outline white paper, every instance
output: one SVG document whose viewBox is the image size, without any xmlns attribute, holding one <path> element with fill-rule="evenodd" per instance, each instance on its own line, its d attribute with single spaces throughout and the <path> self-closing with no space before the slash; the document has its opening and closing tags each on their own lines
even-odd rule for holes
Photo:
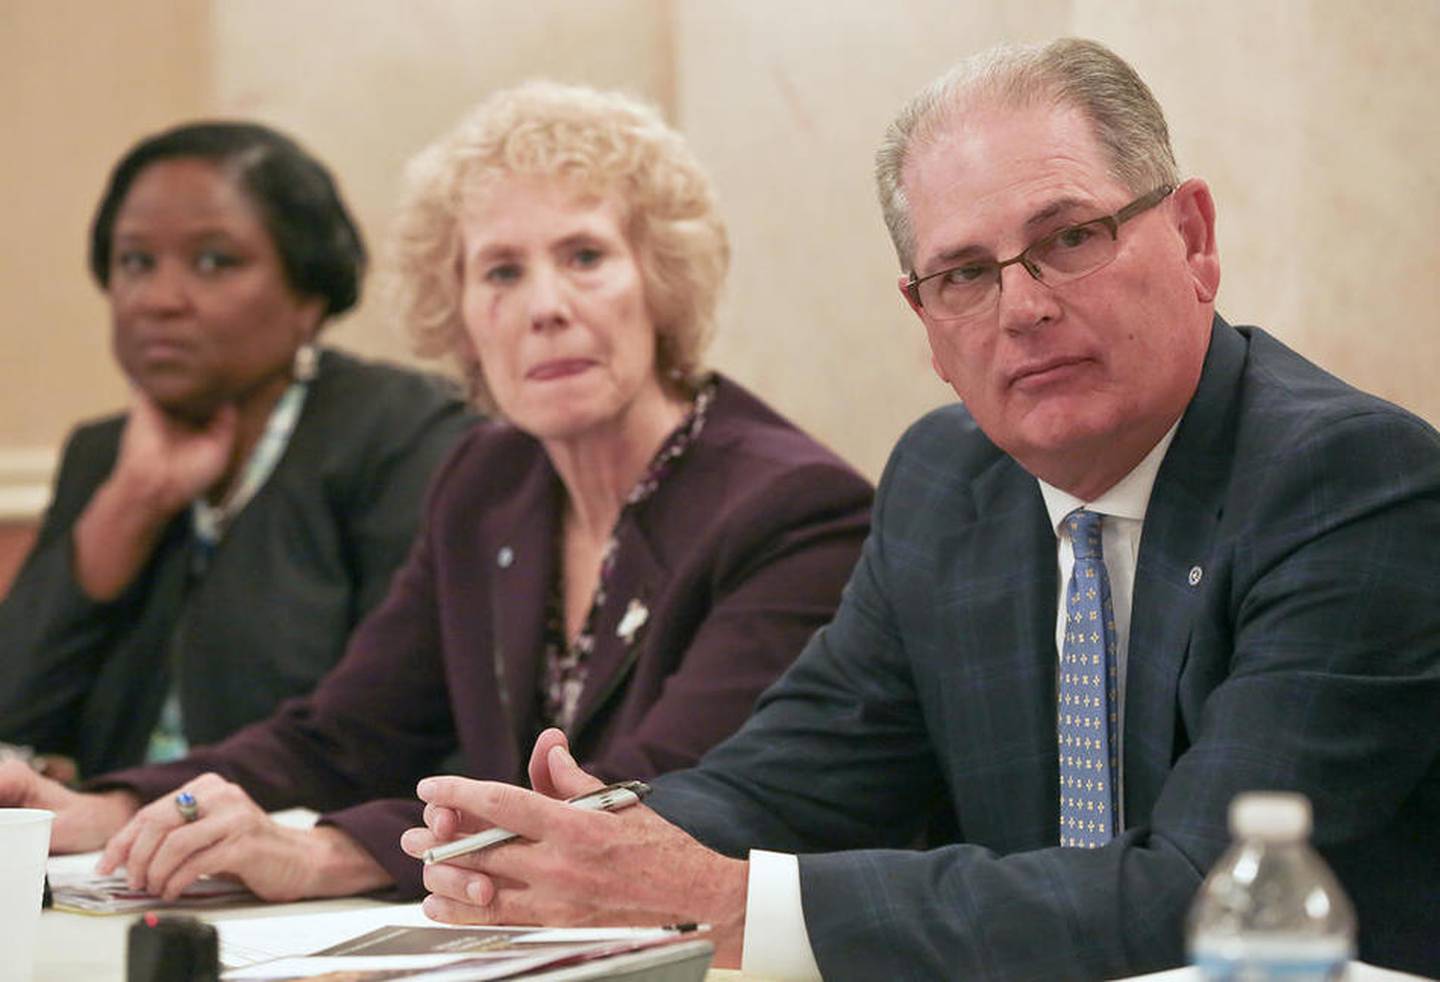
<svg viewBox="0 0 1440 982">
<path fill-rule="evenodd" d="M 384 926 L 446 926 L 430 920 L 417 903 L 314 914 L 225 920 L 213 923 L 219 934 L 220 962 L 226 969 L 241 967 L 272 959 L 308 955 Z"/>
<path fill-rule="evenodd" d="M 431 955 L 378 956 L 338 956 L 288 957 L 263 964 L 228 970 L 221 976 L 226 979 L 262 980 L 271 979 L 285 979 L 351 971 L 416 970 L 445 966 L 461 959 L 462 955 L 449 954 Z"/>
<path fill-rule="evenodd" d="M 442 924 L 428 919 L 418 903 L 314 914 L 217 921 L 214 925 L 219 933 L 220 959 L 225 970 L 221 978 L 239 980 L 309 977 L 327 972 L 371 970 L 409 970 L 425 972 L 415 978 L 428 980 L 500 978 L 553 963 L 558 952 L 555 948 L 529 956 L 512 948 L 502 952 L 479 951 L 401 955 L 311 955 L 385 927 L 416 927 L 470 931 L 470 926 Z M 596 944 L 658 940 L 676 933 L 661 927 L 625 928 L 589 928 L 525 929 L 528 933 L 512 944 L 538 943 L 565 946 L 579 953 Z M 495 958 L 494 969 L 482 965 L 487 958 Z M 446 966 L 462 961 L 466 964 L 447 971 Z"/>
<path fill-rule="evenodd" d="M 554 943 L 646 940 L 664 938 L 676 933 L 673 929 L 661 927 L 648 928 L 604 927 L 585 928 L 557 928 L 541 930 L 514 939 L 514 944 L 550 944 Z"/>
</svg>

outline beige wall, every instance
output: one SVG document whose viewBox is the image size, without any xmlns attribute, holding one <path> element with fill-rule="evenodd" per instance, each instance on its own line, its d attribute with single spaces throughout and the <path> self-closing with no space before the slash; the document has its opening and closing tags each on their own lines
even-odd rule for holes
<svg viewBox="0 0 1440 982">
<path fill-rule="evenodd" d="M 224 114 L 252 116 L 298 135 L 313 152 L 332 165 L 379 261 L 403 164 L 414 152 L 452 125 L 463 112 L 491 90 L 541 76 L 623 89 L 666 106 L 673 86 L 667 7 L 663 0 L 528 0 L 524 3 L 466 0 L 252 0 L 214 5 L 214 74 L 217 106 Z M 350 319 L 333 325 L 332 341 L 370 353 L 403 359 L 409 350 L 405 338 L 386 321 L 380 303 L 367 303 Z"/>
<path fill-rule="evenodd" d="M 1440 62 L 1433 43 L 1440 35 L 1440 2 L 1408 0 L 1372 4 L 1279 2 L 1207 4 L 1202 24 L 1139 16 L 1155 4 L 1091 0 L 1076 5 L 1075 31 L 1100 36 L 1131 56 L 1166 108 L 1182 170 L 1209 179 L 1217 198 L 1223 277 L 1219 308 L 1233 320 L 1259 323 L 1339 376 L 1401 404 L 1440 425 L 1440 267 Z"/>
<path fill-rule="evenodd" d="M 1440 422 L 1440 236 L 1434 233 L 1440 214 L 1440 62 L 1431 45 L 1440 32 L 1440 5 L 1427 0 L 1370 5 L 1235 0 L 1190 4 L 1105 0 L 1034 0 L 1010 4 L 924 0 L 879 4 L 863 0 L 791 0 L 779 5 L 737 0 L 677 4 L 681 121 L 720 182 L 738 248 L 728 313 L 716 356 L 875 474 L 899 431 L 920 412 L 951 397 L 930 372 L 924 335 L 895 290 L 896 265 L 871 189 L 870 156 L 898 103 L 964 53 L 1001 41 L 1039 40 L 1072 33 L 1104 40 L 1137 66 L 1166 108 L 1183 174 L 1206 177 L 1217 196 L 1223 276 L 1219 307 L 1232 321 L 1259 323 L 1334 372 Z"/>
<path fill-rule="evenodd" d="M 122 4 L 94 4 L 77 0 L 0 0 L 0 201 L 0 511 L 11 473 L 44 470 L 29 459 L 55 446 L 72 420 L 123 400 L 124 388 L 108 358 L 105 309 L 85 270 L 85 243 L 90 215 L 117 151 L 140 133 L 204 110 L 211 104 L 208 6 L 182 0 L 127 0 Z"/>
<path fill-rule="evenodd" d="M 1064 2 L 1009 4 L 928 0 L 879 4 L 862 0 L 792 0 L 778 5 L 735 0 L 679 4 L 677 22 L 681 123 L 716 176 L 735 241 L 735 267 L 715 360 L 755 387 L 874 477 L 878 475 L 889 449 L 908 422 L 954 396 L 932 373 L 923 329 L 896 290 L 897 263 L 877 206 L 870 163 L 883 130 L 903 100 L 962 54 L 1004 40 L 1043 39 L 1064 28 Z"/>
<path fill-rule="evenodd" d="M 294 132 L 336 170 L 374 246 L 382 239 L 401 161 L 491 88 L 541 74 L 627 89 L 653 98 L 687 131 L 717 179 L 735 243 L 735 265 L 713 361 L 771 399 L 874 475 L 903 425 L 950 394 L 930 375 L 923 334 L 894 289 L 896 270 L 870 186 L 870 157 L 884 125 L 900 100 L 960 55 L 996 41 L 1081 33 L 1110 43 L 1138 67 L 1166 106 L 1183 172 L 1208 178 L 1219 205 L 1224 280 L 1220 308 L 1234 320 L 1259 322 L 1338 374 L 1440 422 L 1440 387 L 1429 381 L 1439 367 L 1440 161 L 1440 63 L 1429 44 L 1440 32 L 1440 4 L 1418 0 L 1364 6 L 1338 2 L 1035 0 L 1006 4 L 951 0 L 551 0 L 521 4 L 491 0 L 252 0 L 243 3 L 134 0 L 115 6 L 62 0 L 0 0 L 0 131 L 7 134 L 0 181 L 7 221 L 0 225 L 0 485 L 8 453 L 53 447 L 73 420 L 118 404 L 123 393 L 104 344 L 104 311 L 83 273 L 84 229 L 107 164 L 136 135 L 198 112 L 253 115 Z M 367 352 L 403 356 L 404 344 L 372 303 L 335 328 L 333 340 Z"/>
</svg>

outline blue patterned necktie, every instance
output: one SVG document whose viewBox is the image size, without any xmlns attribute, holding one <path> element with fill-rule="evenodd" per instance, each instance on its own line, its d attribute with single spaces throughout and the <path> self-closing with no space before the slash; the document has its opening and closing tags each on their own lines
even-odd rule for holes
<svg viewBox="0 0 1440 982">
<path fill-rule="evenodd" d="M 1090 849 L 1104 845 L 1114 835 L 1117 797 L 1113 775 L 1118 773 L 1117 703 L 1115 657 L 1115 624 L 1107 573 L 1103 560 L 1101 538 L 1102 514 L 1081 509 L 1064 519 L 1073 544 L 1074 566 L 1066 593 L 1066 620 L 1059 672 L 1057 720 L 1060 786 L 1060 845 Z"/>
</svg>

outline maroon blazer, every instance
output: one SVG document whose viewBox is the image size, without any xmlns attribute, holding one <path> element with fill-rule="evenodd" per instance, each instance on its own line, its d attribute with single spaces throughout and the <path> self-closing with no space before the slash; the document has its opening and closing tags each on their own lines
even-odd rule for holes
<svg viewBox="0 0 1440 982">
<path fill-rule="evenodd" d="M 330 812 L 323 819 L 352 835 L 394 876 L 401 896 L 421 894 L 420 865 L 399 851 L 398 836 L 422 819 L 413 786 L 458 747 L 469 776 L 525 784 L 529 748 L 540 727 L 538 711 L 546 599 L 555 575 L 562 486 L 539 442 L 510 426 L 488 421 L 472 430 L 434 479 L 421 534 L 383 603 L 357 628 L 345 657 L 308 697 L 287 702 L 271 717 L 174 763 L 125 770 L 90 783 L 92 788 L 126 786 L 148 801 L 209 770 L 239 783 L 266 809 L 303 805 Z M 872 489 L 864 479 L 741 387 L 721 377 L 704 429 L 650 498 L 625 513 L 617 530 L 619 547 L 570 743 L 577 759 L 602 780 L 647 779 L 691 764 L 746 719 L 758 694 L 790 664 L 812 632 L 830 620 L 867 532 Z M 633 599 L 649 610 L 643 625 L 623 638 L 616 627 Z"/>
</svg>

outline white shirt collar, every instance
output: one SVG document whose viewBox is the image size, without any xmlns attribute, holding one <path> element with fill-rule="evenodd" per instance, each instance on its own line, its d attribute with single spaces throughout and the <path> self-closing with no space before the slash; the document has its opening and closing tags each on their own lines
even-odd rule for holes
<svg viewBox="0 0 1440 982">
<path fill-rule="evenodd" d="M 1161 464 L 1179 425 L 1178 419 L 1140 463 L 1118 482 L 1094 501 L 1086 502 L 1037 478 L 1051 524 L 1058 538 L 1061 522 L 1073 511 L 1081 507 L 1109 516 L 1143 522 L 1152 490 Z"/>
</svg>

